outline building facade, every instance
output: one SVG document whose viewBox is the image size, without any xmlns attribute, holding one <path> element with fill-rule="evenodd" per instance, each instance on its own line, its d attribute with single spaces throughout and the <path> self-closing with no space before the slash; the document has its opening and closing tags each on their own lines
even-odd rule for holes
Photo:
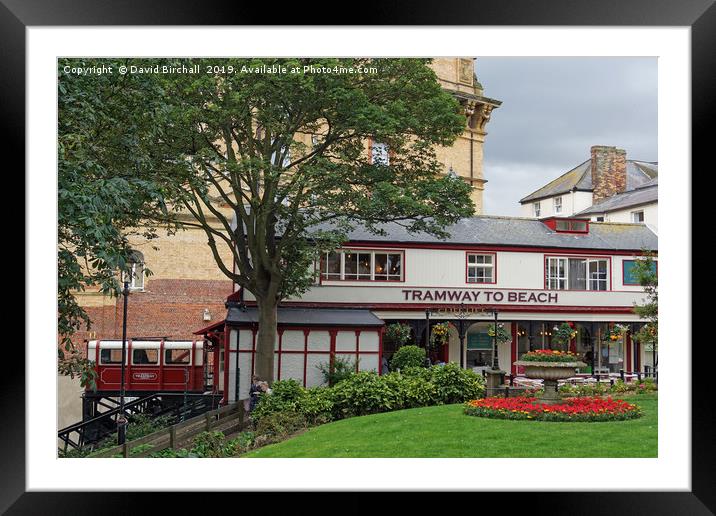
<svg viewBox="0 0 716 516">
<path fill-rule="evenodd" d="M 630 337 L 644 324 L 632 309 L 644 301 L 644 291 L 631 277 L 631 268 L 646 250 L 657 252 L 657 235 L 643 224 L 591 222 L 583 219 L 548 218 L 544 220 L 481 216 L 463 220 L 449 229 L 450 239 L 441 240 L 428 235 L 413 235 L 396 225 L 386 225 L 384 237 L 356 230 L 345 245 L 322 258 L 316 284 L 300 297 L 285 299 L 278 310 L 279 327 L 276 339 L 275 379 L 294 378 L 308 387 L 321 384 L 320 366 L 340 356 L 351 358 L 358 370 L 383 371 L 383 358 L 389 360 L 397 347 L 383 337 L 385 325 L 400 322 L 411 326 L 413 343 L 426 348 L 433 325 L 448 322 L 449 340 L 440 346 L 427 346 L 433 361 L 455 362 L 478 371 L 492 366 L 495 358 L 488 331 L 497 317 L 512 339 L 499 344 L 496 358 L 500 368 L 515 376 L 523 372 L 512 364 L 528 351 L 548 347 L 574 351 L 589 364 L 587 372 L 603 374 L 646 370 L 653 360 L 648 350 Z M 257 313 L 251 294 L 237 291 L 228 298 L 226 319 L 196 332 L 223 346 L 228 366 L 222 371 L 228 399 L 245 398 L 253 372 L 257 330 Z M 569 344 L 558 345 L 551 340 L 554 327 L 563 322 L 572 322 L 579 333 Z M 629 327 L 633 331 L 621 333 L 616 340 L 608 339 L 617 324 Z M 569 222 L 567 228 L 556 222 Z"/>
<path fill-rule="evenodd" d="M 590 158 L 551 182 L 520 200 L 523 216 L 539 218 L 552 217 L 569 217 L 574 216 L 600 222 L 625 222 L 644 223 L 656 230 L 658 226 L 657 210 L 658 198 L 658 164 L 654 162 L 628 160 L 623 149 L 605 146 L 592 146 Z"/>
</svg>

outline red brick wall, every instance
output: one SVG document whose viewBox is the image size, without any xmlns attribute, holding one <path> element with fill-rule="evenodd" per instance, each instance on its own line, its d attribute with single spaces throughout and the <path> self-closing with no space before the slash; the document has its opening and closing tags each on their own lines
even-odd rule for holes
<svg viewBox="0 0 716 516">
<path fill-rule="evenodd" d="M 591 171 L 593 191 L 593 203 L 595 204 L 604 199 L 626 190 L 626 152 L 622 149 L 617 149 L 616 147 L 600 146 L 593 146 L 591 149 Z"/>
<path fill-rule="evenodd" d="M 227 296 L 233 292 L 232 281 L 194 280 L 154 280 L 147 278 L 145 292 L 130 292 L 128 299 L 127 334 L 128 338 L 144 337 L 168 337 L 172 339 L 192 339 L 194 331 L 223 320 L 226 314 L 224 303 Z M 122 339 L 123 298 L 119 297 L 114 306 L 84 308 L 92 320 L 90 332 L 77 332 L 73 338 L 74 342 L 81 343 L 86 339 Z M 203 314 L 205 308 L 209 309 L 211 321 L 203 321 Z"/>
</svg>

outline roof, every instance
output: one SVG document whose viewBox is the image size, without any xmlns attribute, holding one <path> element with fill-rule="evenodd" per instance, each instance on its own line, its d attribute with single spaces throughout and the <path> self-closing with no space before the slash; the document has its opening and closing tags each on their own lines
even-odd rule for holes
<svg viewBox="0 0 716 516">
<path fill-rule="evenodd" d="M 277 308 L 278 325 L 291 326 L 311 326 L 320 325 L 365 327 L 370 326 L 383 326 L 384 322 L 369 311 L 364 309 L 321 309 L 289 308 Z M 236 324 L 243 324 L 258 323 L 259 317 L 257 307 L 246 307 L 242 310 L 238 305 L 230 304 L 225 322 Z"/>
<path fill-rule="evenodd" d="M 385 230 L 385 235 L 375 235 L 361 228 L 356 229 L 349 233 L 349 241 L 356 242 L 425 243 L 438 244 L 496 245 L 503 246 L 568 248 L 575 249 L 632 250 L 657 249 L 658 237 L 646 225 L 638 223 L 621 223 L 589 222 L 589 233 L 581 234 L 558 232 L 549 228 L 540 220 L 528 218 L 491 216 L 478 216 L 464 219 L 445 229 L 451 235 L 446 241 L 425 233 L 409 233 L 404 227 L 394 223 L 381 224 L 379 228 Z"/>
<path fill-rule="evenodd" d="M 614 195 L 603 200 L 576 214 L 575 216 L 586 215 L 609 212 L 644 204 L 653 203 L 658 201 L 658 184 L 652 184 L 651 186 L 638 188 L 633 190 Z"/>
<path fill-rule="evenodd" d="M 588 159 L 544 186 L 520 200 L 520 204 L 570 192 L 574 190 L 593 191 L 591 172 L 591 159 Z M 648 162 L 636 160 L 626 160 L 626 166 L 627 180 L 626 191 L 637 188 L 658 177 L 658 164 L 654 162 Z"/>
</svg>

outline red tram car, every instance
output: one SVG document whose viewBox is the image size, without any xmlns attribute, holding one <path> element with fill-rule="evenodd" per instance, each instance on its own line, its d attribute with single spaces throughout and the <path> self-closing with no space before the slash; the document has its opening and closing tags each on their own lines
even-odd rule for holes
<svg viewBox="0 0 716 516">
<path fill-rule="evenodd" d="M 126 346 L 125 375 L 124 381 L 125 393 L 130 396 L 148 392 L 216 392 L 215 386 L 209 380 L 214 377 L 213 372 L 209 366 L 219 362 L 209 356 L 210 346 L 206 346 L 203 340 L 186 341 L 152 340 L 136 340 L 128 339 Z M 87 355 L 90 360 L 94 360 L 97 374 L 96 387 L 98 392 L 119 392 L 121 387 L 122 340 L 92 340 L 87 343 Z"/>
</svg>

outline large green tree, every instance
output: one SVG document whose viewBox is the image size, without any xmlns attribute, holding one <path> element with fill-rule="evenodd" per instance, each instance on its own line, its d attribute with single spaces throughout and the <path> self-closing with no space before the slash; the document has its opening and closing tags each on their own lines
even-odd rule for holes
<svg viewBox="0 0 716 516">
<path fill-rule="evenodd" d="M 634 310 L 638 316 L 648 322 L 641 328 L 636 336 L 639 340 L 651 348 L 653 355 L 653 365 L 655 369 L 658 363 L 658 279 L 656 262 L 654 253 L 648 250 L 643 250 L 643 257 L 635 261 L 634 267 L 632 272 L 641 286 L 642 286 L 647 297 L 642 304 L 635 305 Z"/>
<path fill-rule="evenodd" d="M 123 266 L 126 248 L 125 232 L 142 224 L 175 224 L 181 212 L 181 225 L 202 228 L 220 271 L 255 297 L 260 316 L 255 371 L 264 378 L 272 379 L 278 305 L 281 300 L 307 291 L 315 280 L 314 262 L 346 240 L 349 230 L 359 225 L 374 233 L 382 233 L 385 222 L 399 224 L 410 230 L 445 236 L 445 227 L 474 212 L 468 183 L 447 176 L 436 158 L 435 147 L 452 145 L 467 123 L 455 98 L 441 88 L 426 59 L 144 59 L 125 64 L 140 70 L 168 73 L 109 74 L 95 80 L 108 82 L 110 106 L 115 101 L 120 111 L 135 102 L 135 108 L 109 115 L 108 121 L 127 116 L 137 127 L 127 135 L 132 149 L 113 148 L 101 171 L 122 179 L 127 188 L 143 189 L 143 195 L 121 211 L 132 215 L 108 237 L 102 236 L 120 256 L 102 255 L 99 264 L 105 270 Z M 389 148 L 389 162 L 372 158 L 367 145 L 372 140 Z M 108 64 L 106 60 L 95 59 L 86 65 Z M 171 200 L 170 210 L 163 212 L 164 200 Z M 100 232 L 112 218 L 105 215 Z M 151 181 L 146 187 L 133 181 Z M 123 134 L 121 122 L 115 130 Z"/>
<path fill-rule="evenodd" d="M 144 65 L 199 66 L 199 73 L 155 75 L 164 91 L 166 122 L 169 127 L 161 144 L 174 158 L 157 164 L 156 172 L 169 177 L 182 177 L 181 206 L 195 218 L 194 224 L 205 230 L 210 248 L 222 273 L 255 297 L 259 313 L 256 371 L 262 378 L 272 379 L 278 303 L 284 298 L 304 293 L 315 281 L 314 263 L 324 252 L 337 248 L 357 224 L 377 234 L 385 223 L 397 223 L 412 231 L 422 231 L 445 237 L 445 227 L 474 212 L 468 183 L 445 175 L 444 166 L 436 160 L 435 147 L 451 145 L 464 129 L 466 120 L 453 96 L 441 88 L 426 59 L 259 59 L 147 61 Z M 366 144 L 371 140 L 388 146 L 389 162 L 373 160 Z M 348 69 L 365 71 L 357 73 L 339 73 Z"/>
<path fill-rule="evenodd" d="M 166 209 L 165 198 L 169 190 L 164 180 L 153 175 L 152 168 L 157 161 L 155 142 L 160 138 L 163 125 L 157 121 L 161 106 L 156 83 L 144 75 L 118 75 L 116 69 L 125 62 L 102 59 L 101 63 L 115 70 L 114 74 L 86 72 L 98 64 L 98 60 L 59 59 L 58 66 L 58 331 L 61 341 L 59 349 L 59 372 L 73 376 L 79 375 L 83 384 L 93 385 L 93 373 L 91 365 L 73 344 L 72 337 L 77 330 L 91 328 L 91 321 L 86 311 L 77 303 L 76 293 L 87 288 L 96 288 L 106 295 L 119 295 L 119 271 L 126 270 L 132 252 L 127 238 L 134 233 L 150 239 L 156 236 L 156 222 L 146 225 L 149 218 L 171 221 L 170 212 Z"/>
</svg>

